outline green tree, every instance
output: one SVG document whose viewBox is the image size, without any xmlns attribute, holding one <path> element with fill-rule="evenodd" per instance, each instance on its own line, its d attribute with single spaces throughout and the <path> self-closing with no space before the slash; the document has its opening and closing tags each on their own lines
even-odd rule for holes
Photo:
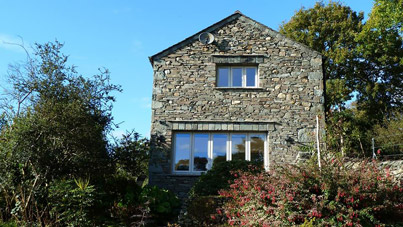
<svg viewBox="0 0 403 227">
<path fill-rule="evenodd" d="M 348 7 L 336 2 L 329 2 L 328 6 L 321 2 L 317 2 L 313 8 L 308 9 L 302 8 L 286 23 L 284 21 L 280 28 L 280 32 L 293 39 L 306 45 L 323 54 L 325 58 L 324 65 L 326 81 L 327 110 L 333 107 L 343 108 L 345 102 L 351 99 L 351 93 L 354 88 L 354 69 L 357 59 L 354 51 L 357 46 L 355 39 L 356 35 L 361 32 L 363 25 L 363 13 L 357 13 Z"/>
<path fill-rule="evenodd" d="M 368 20 L 363 27 L 363 29 L 356 37 L 357 43 L 359 44 L 356 51 L 359 55 L 360 63 L 357 68 L 356 79 L 358 80 L 356 90 L 359 91 L 357 98 L 358 108 L 366 111 L 367 115 L 372 116 L 373 123 L 378 123 L 382 121 L 385 116 L 395 111 L 402 108 L 403 104 L 403 32 L 402 28 L 403 18 L 403 0 L 376 0 L 373 7 Z"/>
<path fill-rule="evenodd" d="M 81 178 L 90 178 L 94 184 L 100 181 L 111 171 L 111 161 L 109 157 L 107 135 L 112 125 L 112 119 L 111 110 L 114 99 L 110 92 L 120 91 L 120 87 L 109 83 L 109 71 L 100 69 L 100 74 L 91 78 L 87 78 L 78 74 L 73 66 L 66 65 L 68 57 L 61 53 L 62 44 L 57 41 L 53 43 L 36 44 L 34 58 L 28 58 L 27 64 L 12 68 L 10 72 L 10 81 L 13 89 L 12 98 L 16 98 L 16 102 L 3 107 L 5 118 L 0 134 L 0 194 L 6 202 L 6 206 L 3 217 L 12 217 L 18 221 L 30 222 L 35 221 L 44 224 L 51 224 L 47 199 L 49 187 L 55 181 L 76 177 Z"/>
<path fill-rule="evenodd" d="M 140 138 L 139 134 L 133 131 L 122 135 L 122 138 L 116 142 L 115 147 L 114 145 L 112 156 L 118 172 L 125 175 L 136 182 L 139 179 L 143 179 L 148 176 L 148 168 L 150 145 L 150 141 L 146 138 Z"/>
<path fill-rule="evenodd" d="M 340 3 L 330 1 L 327 5 L 322 2 L 316 3 L 313 8 L 300 10 L 292 17 L 290 21 L 281 25 L 280 32 L 291 38 L 303 43 L 320 52 L 325 56 L 324 66 L 325 70 L 326 86 L 327 134 L 329 145 L 340 151 L 347 150 L 360 153 L 370 153 L 369 147 L 370 139 L 369 132 L 375 124 L 382 123 L 384 117 L 397 110 L 402 110 L 403 71 L 402 18 L 403 5 L 401 0 L 376 0 L 368 21 L 363 24 L 363 13 L 357 13 L 348 6 L 344 6 Z M 351 106 L 346 106 L 347 102 L 354 100 L 355 104 Z"/>
<path fill-rule="evenodd" d="M 401 113 L 395 112 L 388 117 L 388 119 L 385 119 L 383 123 L 375 125 L 372 136 L 374 137 L 376 150 L 380 150 L 381 155 L 396 154 L 403 154 L 403 114 Z"/>
</svg>

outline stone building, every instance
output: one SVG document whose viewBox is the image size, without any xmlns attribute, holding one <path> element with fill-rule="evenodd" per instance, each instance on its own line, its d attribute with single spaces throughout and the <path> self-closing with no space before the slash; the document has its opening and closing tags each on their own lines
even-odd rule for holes
<svg viewBox="0 0 403 227">
<path fill-rule="evenodd" d="M 170 189 L 183 198 L 197 177 L 219 161 L 239 159 L 258 160 L 268 169 L 273 162 L 294 162 L 298 155 L 298 145 L 310 141 L 316 126 L 316 115 L 324 115 L 324 82 L 321 54 L 304 45 L 290 39 L 242 14 L 238 11 L 233 14 L 176 44 L 150 57 L 154 73 L 152 101 L 152 122 L 151 133 L 152 137 L 164 137 L 163 149 L 153 149 L 149 169 L 149 178 L 150 184 Z"/>
</svg>

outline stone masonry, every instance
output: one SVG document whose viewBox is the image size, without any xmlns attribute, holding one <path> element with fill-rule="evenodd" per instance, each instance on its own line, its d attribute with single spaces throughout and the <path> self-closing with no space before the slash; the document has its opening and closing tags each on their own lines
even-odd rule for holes
<svg viewBox="0 0 403 227">
<path fill-rule="evenodd" d="M 154 71 L 152 103 L 152 120 L 151 135 L 164 137 L 166 150 L 162 151 L 153 151 L 149 171 L 151 184 L 172 190 L 183 198 L 198 176 L 184 176 L 172 174 L 171 149 L 172 134 L 176 131 L 218 131 L 233 132 L 238 131 L 251 132 L 255 131 L 268 133 L 268 140 L 269 159 L 271 163 L 291 162 L 295 161 L 300 143 L 309 142 L 314 138 L 314 130 L 316 126 L 315 115 L 324 116 L 324 82 L 321 54 L 280 34 L 273 30 L 237 12 L 177 44 L 149 58 Z M 233 65 L 258 66 L 258 88 L 216 88 L 216 70 L 218 65 Z M 210 32 L 215 38 L 213 43 L 205 45 L 198 41 L 198 37 L 201 32 Z"/>
</svg>

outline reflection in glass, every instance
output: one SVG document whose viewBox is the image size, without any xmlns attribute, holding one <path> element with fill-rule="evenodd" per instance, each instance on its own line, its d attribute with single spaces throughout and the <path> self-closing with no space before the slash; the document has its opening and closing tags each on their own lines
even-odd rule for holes
<svg viewBox="0 0 403 227">
<path fill-rule="evenodd" d="M 242 87 L 242 68 L 232 68 L 232 86 L 235 87 Z"/>
<path fill-rule="evenodd" d="M 255 161 L 263 164 L 264 160 L 264 136 L 263 134 L 261 135 L 250 135 L 250 145 L 251 157 L 251 161 Z"/>
<path fill-rule="evenodd" d="M 220 87 L 228 87 L 229 85 L 229 68 L 219 68 L 218 71 L 218 75 L 217 86 Z"/>
<path fill-rule="evenodd" d="M 225 134 L 213 134 L 213 165 L 214 165 L 220 162 L 225 162 L 226 160 L 226 151 L 227 135 Z"/>
<path fill-rule="evenodd" d="M 232 142 L 232 160 L 245 160 L 245 149 L 246 135 L 242 134 L 233 134 L 231 138 Z"/>
<path fill-rule="evenodd" d="M 178 171 L 188 171 L 189 169 L 190 151 L 191 153 L 190 140 L 190 134 L 182 133 L 178 133 L 177 135 L 176 133 L 175 148 L 175 170 Z"/>
<path fill-rule="evenodd" d="M 193 170 L 196 171 L 205 171 L 207 170 L 208 156 L 208 142 L 209 138 L 208 134 L 194 134 L 194 161 Z"/>
<path fill-rule="evenodd" d="M 255 76 L 256 74 L 256 69 L 254 68 L 246 68 L 246 86 L 253 86 L 251 87 L 255 86 L 256 80 L 255 82 L 256 76 Z"/>
</svg>

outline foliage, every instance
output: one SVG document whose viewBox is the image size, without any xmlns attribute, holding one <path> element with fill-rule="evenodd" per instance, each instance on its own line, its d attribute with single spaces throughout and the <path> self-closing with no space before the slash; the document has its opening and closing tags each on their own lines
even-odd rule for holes
<svg viewBox="0 0 403 227">
<path fill-rule="evenodd" d="M 346 101 L 350 99 L 353 86 L 354 68 L 355 54 L 352 50 L 356 48 L 355 36 L 362 30 L 363 13 L 358 14 L 348 7 L 336 2 L 329 2 L 328 6 L 318 1 L 313 8 L 309 9 L 302 8 L 293 16 L 289 22 L 283 23 L 280 27 L 280 32 L 297 41 L 305 44 L 324 55 L 325 57 L 324 65 L 327 87 L 326 91 L 327 109 L 334 106 L 341 106 Z"/>
<path fill-rule="evenodd" d="M 142 189 L 134 182 L 129 180 L 129 182 L 126 178 L 122 178 L 119 182 L 115 181 L 119 186 L 120 192 L 110 197 L 114 198 L 113 204 L 111 208 L 111 215 L 117 219 L 113 223 L 120 223 L 127 226 L 132 225 L 144 225 L 149 217 L 150 213 L 150 209 L 147 204 L 143 204 L 140 200 L 140 194 Z"/>
<path fill-rule="evenodd" d="M 403 11 L 403 0 L 376 0 L 368 19 L 362 30 L 356 38 L 358 45 L 357 50 L 360 60 L 360 64 L 357 68 L 356 80 L 366 81 L 358 84 L 357 88 L 360 92 L 357 97 L 357 101 L 362 109 L 375 118 L 380 121 L 389 114 L 397 109 L 402 108 L 403 87 L 403 83 L 401 79 L 403 75 L 403 32 L 402 27 L 403 19 L 402 15 Z"/>
<path fill-rule="evenodd" d="M 221 190 L 220 195 L 228 199 L 222 208 L 217 210 L 216 219 L 225 219 L 229 225 L 256 226 L 291 226 L 300 224 L 320 226 L 367 226 L 382 225 L 397 222 L 402 222 L 403 202 L 401 195 L 403 188 L 393 182 L 387 169 L 386 172 L 378 170 L 377 164 L 365 161 L 356 165 L 346 163 L 333 159 L 328 162 L 323 163 L 321 171 L 313 162 L 300 166 L 285 166 L 269 173 L 263 172 L 256 174 L 245 172 L 238 175 L 229 189 Z"/>
<path fill-rule="evenodd" d="M 62 192 L 72 197 L 59 206 L 69 206 L 80 196 L 89 195 L 93 188 L 83 181 L 80 187 L 86 190 L 73 190 L 68 183 L 63 183 L 63 179 L 82 178 L 91 178 L 94 184 L 98 184 L 103 180 L 105 175 L 113 171 L 109 155 L 106 136 L 112 125 L 111 111 L 113 98 L 110 93 L 114 91 L 120 91 L 119 87 L 109 83 L 109 72 L 104 70 L 92 78 L 86 78 L 77 74 L 74 67 L 66 64 L 68 58 L 60 52 L 63 45 L 57 41 L 54 43 L 36 44 L 34 59 L 29 56 L 26 64 L 11 68 L 9 77 L 13 90 L 11 98 L 15 98 L 15 102 L 3 103 L 3 121 L 0 133 L 0 194 L 5 204 L 1 211 L 2 220 L 14 219 L 17 223 L 32 223 L 36 222 L 42 225 L 52 225 L 61 220 L 74 220 L 66 217 L 74 214 L 67 214 L 55 205 L 51 207 L 48 203 Z M 60 212 L 61 217 L 52 215 Z"/>
<path fill-rule="evenodd" d="M 374 126 L 373 132 L 373 136 L 375 139 L 376 150 L 380 150 L 381 155 L 396 154 L 403 154 L 403 143 L 402 145 L 403 137 L 403 114 L 401 113 L 395 112 L 389 119 L 385 119 L 383 125 L 379 124 Z"/>
<path fill-rule="evenodd" d="M 178 222 L 184 226 L 217 226 L 223 221 L 215 218 L 216 210 L 223 205 L 223 197 L 216 195 L 214 196 L 201 196 L 192 198 L 188 203 L 186 209 L 186 213 L 180 217 Z"/>
<path fill-rule="evenodd" d="M 140 138 L 139 134 L 133 131 L 125 134 L 114 146 L 112 156 L 118 172 L 125 173 L 127 174 L 127 177 L 132 178 L 136 181 L 140 178 L 145 178 L 148 174 L 148 165 L 149 159 L 150 143 L 148 139 L 144 138 Z"/>
<path fill-rule="evenodd" d="M 180 200 L 171 192 L 167 190 L 159 188 L 155 186 L 147 186 L 143 188 L 143 189 L 140 195 L 140 200 L 143 204 L 147 204 L 150 208 L 150 212 L 157 221 L 165 221 L 173 218 L 177 216 L 179 212 L 180 204 Z"/>
<path fill-rule="evenodd" d="M 120 91 L 120 87 L 109 83 L 109 71 L 101 70 L 99 75 L 90 78 L 79 75 L 73 66 L 67 66 L 68 57 L 61 53 L 62 43 L 56 43 L 36 44 L 35 58 L 29 56 L 26 65 L 14 65 L 10 71 L 10 82 L 12 86 L 10 101 L 0 106 L 4 111 L 0 116 L 0 217 L 2 222 L 19 225 L 36 226 L 63 226 L 70 225 L 77 226 L 100 225 L 145 225 L 150 217 L 158 219 L 163 222 L 177 212 L 179 201 L 172 193 L 153 187 L 142 188 L 148 173 L 148 167 L 150 143 L 147 139 L 142 139 L 135 131 L 129 132 L 113 144 L 106 138 L 113 125 L 111 112 L 114 99 L 110 92 Z M 156 142 L 162 141 L 156 137 Z"/>
<path fill-rule="evenodd" d="M 232 172 L 237 171 L 250 171 L 253 173 L 259 172 L 263 167 L 258 163 L 242 160 L 235 160 L 228 162 L 221 162 L 215 163 L 211 169 L 204 174 L 200 176 L 190 191 L 189 194 L 191 198 L 194 197 L 214 195 L 217 195 L 219 190 L 228 188 L 233 179 L 235 178 Z M 254 166 L 253 168 L 250 166 Z"/>
<path fill-rule="evenodd" d="M 48 205 L 51 207 L 50 212 L 52 218 L 56 220 L 54 224 L 64 223 L 68 223 L 69 226 L 87 226 L 91 224 L 89 216 L 89 212 L 90 208 L 94 205 L 95 195 L 94 196 L 95 190 L 94 186 L 90 185 L 88 179 L 84 180 L 80 178 L 81 179 L 69 180 L 64 180 L 54 181 L 49 187 L 49 194 Z"/>
<path fill-rule="evenodd" d="M 360 116 L 356 109 L 353 108 L 342 111 L 331 111 L 328 113 L 327 126 L 326 124 L 327 132 L 326 137 L 327 149 L 330 151 L 343 151 L 345 156 L 352 156 L 371 157 L 372 152 L 370 148 L 370 137 L 368 129 L 370 126 L 366 121 L 365 116 Z"/>
<path fill-rule="evenodd" d="M 326 79 L 326 110 L 328 145 L 338 151 L 351 155 L 365 155 L 370 153 L 370 132 L 375 124 L 382 124 L 383 119 L 395 111 L 402 109 L 403 84 L 401 79 L 403 75 L 403 53 L 402 20 L 403 5 L 401 0 L 376 0 L 368 20 L 364 24 L 362 12 L 358 13 L 338 2 L 330 1 L 327 5 L 320 1 L 312 8 L 299 10 L 287 23 L 283 23 L 280 27 L 280 32 L 293 39 L 307 45 L 320 53 L 324 56 L 324 72 Z M 347 103 L 354 100 L 354 105 L 348 107 Z"/>
</svg>

